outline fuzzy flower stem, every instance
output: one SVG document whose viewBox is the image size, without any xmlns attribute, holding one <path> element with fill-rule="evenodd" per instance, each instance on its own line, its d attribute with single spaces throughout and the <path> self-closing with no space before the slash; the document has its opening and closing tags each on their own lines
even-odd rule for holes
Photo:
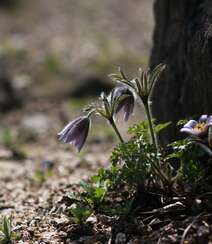
<svg viewBox="0 0 212 244">
<path fill-rule="evenodd" d="M 148 101 L 146 102 L 144 102 L 144 106 L 148 121 L 149 125 L 150 133 L 152 141 L 153 144 L 156 150 L 157 151 L 158 151 L 157 149 L 157 145 L 156 138 L 153 125 L 152 118 L 150 111 L 150 107 L 149 106 Z"/>
<path fill-rule="evenodd" d="M 115 123 L 113 118 L 109 119 L 109 122 L 113 128 L 115 132 L 121 143 L 125 142 L 124 141 Z"/>
<path fill-rule="evenodd" d="M 94 112 L 95 114 L 95 109 L 93 109 L 89 111 L 87 115 L 88 118 L 90 118 L 90 117 Z"/>
<path fill-rule="evenodd" d="M 143 101 L 144 106 L 148 121 L 149 125 L 150 133 L 152 141 L 153 146 L 155 147 L 156 153 L 158 153 L 158 148 L 157 144 L 156 135 L 154 130 L 153 121 L 152 123 L 152 118 L 150 110 L 150 105 L 149 107 L 148 99 L 145 101 Z M 152 161 L 152 165 L 154 169 L 160 178 L 163 183 L 169 183 L 169 181 L 166 176 L 160 168 L 159 165 L 158 165 L 153 162 Z"/>
</svg>

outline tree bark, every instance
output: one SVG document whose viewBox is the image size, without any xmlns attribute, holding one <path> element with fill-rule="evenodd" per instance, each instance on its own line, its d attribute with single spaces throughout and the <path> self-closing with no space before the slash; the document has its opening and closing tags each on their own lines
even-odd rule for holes
<svg viewBox="0 0 212 244">
<path fill-rule="evenodd" d="M 152 95 L 153 105 L 152 111 L 154 116 L 158 122 L 165 122 L 169 121 L 173 122 L 171 127 L 167 131 L 162 133 L 160 137 L 160 143 L 165 144 L 175 139 L 179 138 L 179 128 L 176 127 L 176 124 L 179 119 L 190 118 L 196 118 L 202 114 L 212 114 L 212 0 L 156 0 L 154 7 L 155 19 L 154 43 L 150 60 L 150 66 L 153 67 L 159 63 L 167 63 L 167 68 L 160 80 L 156 85 Z"/>
</svg>

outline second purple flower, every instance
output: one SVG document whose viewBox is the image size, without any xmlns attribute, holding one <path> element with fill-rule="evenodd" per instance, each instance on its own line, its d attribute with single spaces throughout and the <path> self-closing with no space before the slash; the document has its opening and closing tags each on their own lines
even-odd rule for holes
<svg viewBox="0 0 212 244">
<path fill-rule="evenodd" d="M 133 113 L 134 107 L 134 97 L 132 92 L 126 87 L 119 87 L 115 89 L 113 97 L 114 96 L 118 101 L 115 111 L 115 114 L 119 113 L 122 110 L 124 113 L 124 119 L 126 122 L 129 118 L 129 116 Z"/>
<path fill-rule="evenodd" d="M 86 116 L 81 116 L 72 121 L 67 125 L 65 127 L 59 134 L 58 132 L 59 138 L 59 140 L 61 140 L 66 143 L 73 144 L 78 150 L 79 151 L 81 150 L 86 140 L 88 133 L 90 125 L 90 119 Z"/>
</svg>

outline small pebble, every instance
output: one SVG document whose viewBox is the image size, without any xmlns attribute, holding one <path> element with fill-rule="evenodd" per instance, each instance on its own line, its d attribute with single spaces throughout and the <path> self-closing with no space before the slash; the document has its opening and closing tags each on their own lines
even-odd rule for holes
<svg viewBox="0 0 212 244">
<path fill-rule="evenodd" d="M 126 237 L 125 233 L 119 233 L 116 235 L 115 244 L 122 244 L 126 243 Z"/>
</svg>

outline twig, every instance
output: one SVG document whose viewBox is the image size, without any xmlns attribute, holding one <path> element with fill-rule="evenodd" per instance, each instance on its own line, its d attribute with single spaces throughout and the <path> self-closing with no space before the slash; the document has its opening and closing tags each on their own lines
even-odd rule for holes
<svg viewBox="0 0 212 244">
<path fill-rule="evenodd" d="M 0 205 L 0 212 L 1 210 L 10 209 L 14 209 L 14 206 L 10 205 Z"/>
<path fill-rule="evenodd" d="M 146 215 L 150 214 L 161 213 L 167 213 L 172 212 L 177 210 L 181 210 L 186 208 L 182 203 L 178 201 L 178 202 L 173 203 L 165 206 L 161 208 L 155 209 L 151 211 L 141 212 L 140 214 Z"/>
<path fill-rule="evenodd" d="M 183 234 L 181 240 L 180 244 L 184 244 L 185 239 L 189 231 L 192 226 L 201 216 L 205 214 L 206 213 L 202 213 L 198 215 L 197 215 L 192 222 L 188 225 Z"/>
<path fill-rule="evenodd" d="M 200 198 L 207 196 L 212 196 L 212 192 L 208 192 L 204 193 L 198 196 L 197 199 Z"/>
<path fill-rule="evenodd" d="M 161 238 L 160 236 L 157 242 L 157 244 L 160 244 L 161 242 Z"/>
</svg>

